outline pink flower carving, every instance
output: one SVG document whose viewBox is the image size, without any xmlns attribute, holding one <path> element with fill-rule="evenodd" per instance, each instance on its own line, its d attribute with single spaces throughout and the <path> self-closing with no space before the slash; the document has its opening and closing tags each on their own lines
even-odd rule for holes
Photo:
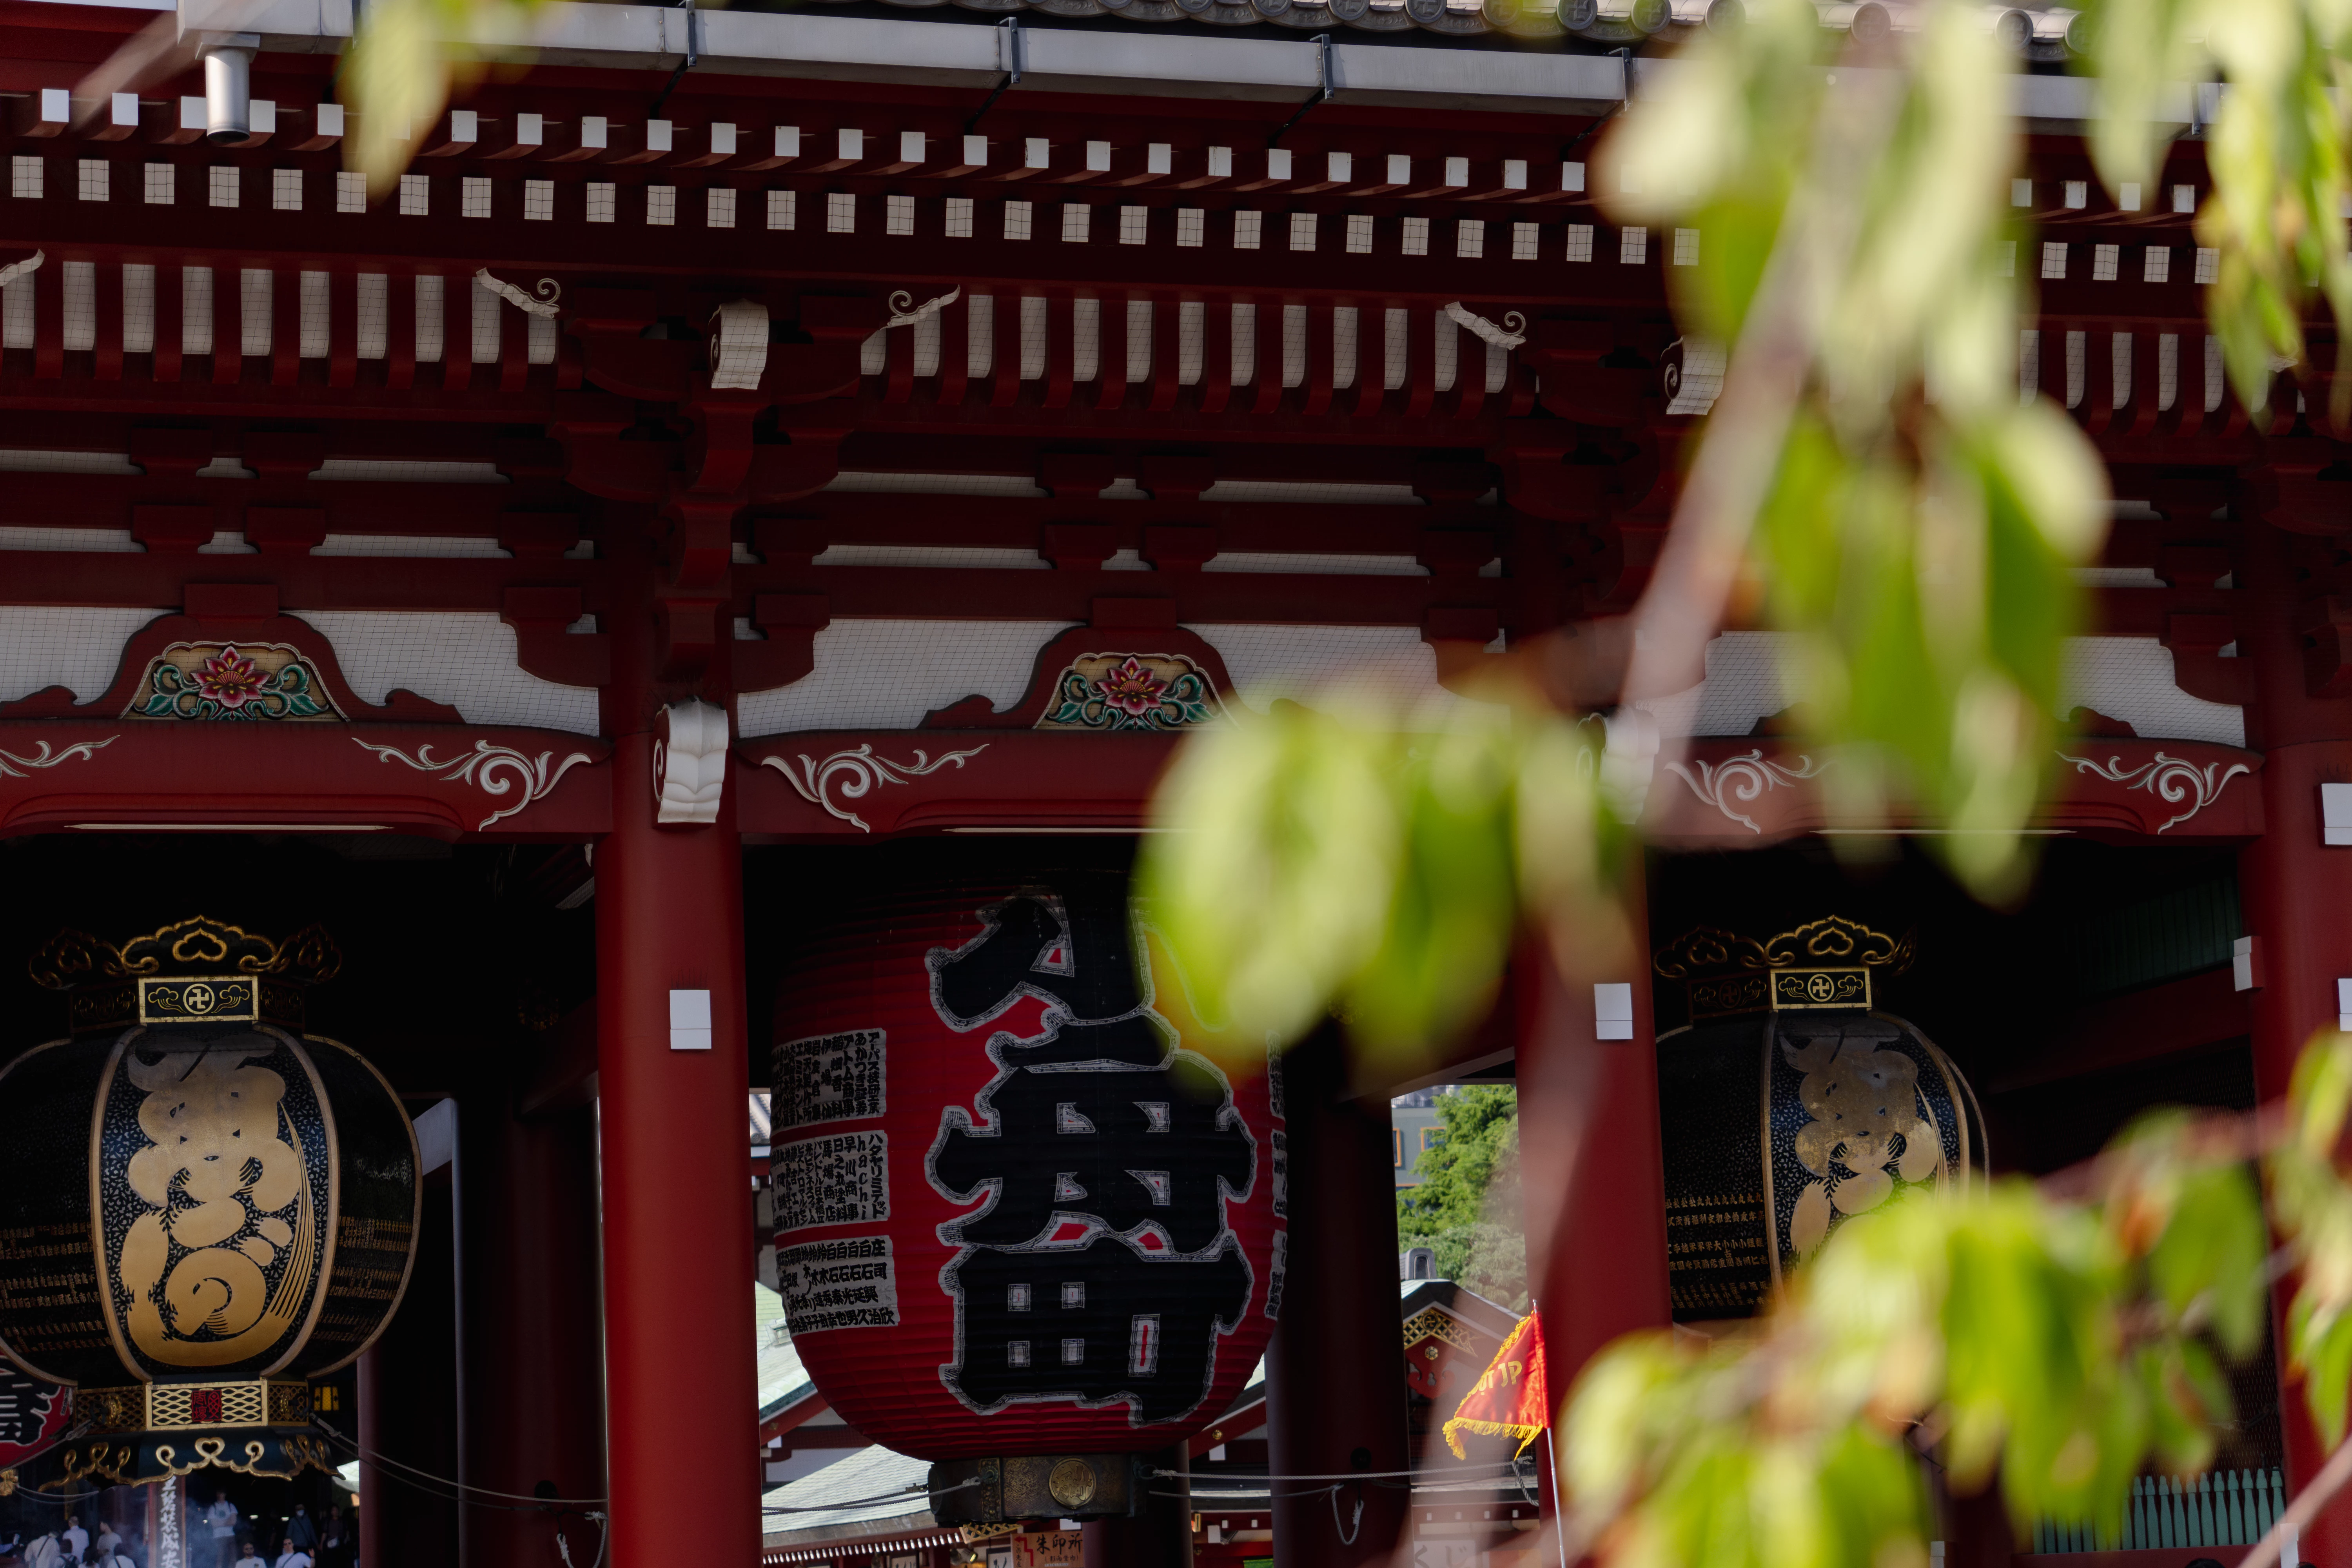
<svg viewBox="0 0 2352 1568">
<path fill-rule="evenodd" d="M 224 709 L 234 710 L 260 696 L 266 678 L 251 658 L 243 657 L 237 647 L 230 644 L 198 665 L 194 673 L 201 697 L 218 702 Z"/>
<path fill-rule="evenodd" d="M 1158 707 L 1169 684 L 1154 675 L 1131 655 L 1121 665 L 1092 682 L 1094 690 L 1108 707 L 1138 719 Z"/>
</svg>

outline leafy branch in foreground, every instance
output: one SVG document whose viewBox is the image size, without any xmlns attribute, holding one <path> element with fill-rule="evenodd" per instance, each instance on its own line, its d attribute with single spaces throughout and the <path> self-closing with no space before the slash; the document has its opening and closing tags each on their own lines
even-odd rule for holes
<svg viewBox="0 0 2352 1568">
<path fill-rule="evenodd" d="M 2347 254 L 2347 140 L 2352 134 L 2352 9 L 2327 0 L 2096 0 L 2085 15 L 2099 109 L 2091 142 L 2101 175 L 2113 192 L 2130 184 L 2154 193 L 2171 134 L 2158 120 L 2189 109 L 2163 100 L 2217 70 L 2227 86 L 2203 139 L 2213 193 L 2196 217 L 2198 239 L 2220 253 L 2206 310 L 2240 400 L 2252 409 L 2266 405 L 2277 370 L 2307 368 L 2303 318 L 2315 285 L 2335 320 L 2338 341 L 2352 333 L 2352 263 Z M 2352 382 L 2338 374 L 2334 380 L 2332 416 L 2339 426 L 2352 421 Z"/>
<path fill-rule="evenodd" d="M 1922 1563 L 1934 1528 L 1918 1456 L 1932 1449 L 1958 1491 L 1998 1479 L 2012 1518 L 2116 1528 L 2144 1465 L 2187 1473 L 2205 1467 L 2231 1402 L 2219 1361 L 2257 1347 L 2270 1279 L 2298 1274 L 2286 1347 L 2322 1434 L 2341 1441 L 2352 1374 L 2352 1192 L 2334 1161 L 2352 1093 L 2352 1037 L 2326 1035 L 2305 1054 L 2285 1111 L 2262 1119 L 2145 1119 L 2093 1164 L 2048 1182 L 1916 1196 L 1843 1226 L 1751 1338 L 1696 1351 L 1675 1334 L 1634 1335 L 1605 1351 L 1579 1384 L 1564 1423 L 1563 1472 L 1578 1544 L 1628 1568 L 1896 1568 Z M 1456 719 L 1411 734 L 1286 707 L 1186 755 L 1163 796 L 1162 822 L 1181 829 L 1147 844 L 1143 887 L 1202 1005 L 1254 1035 L 1295 1029 L 1333 996 L 1372 1063 L 1393 1069 L 1489 1002 L 1515 934 L 1497 912 L 1523 908 L 1563 947 L 1604 938 L 1622 911 L 1605 895 L 1630 839 L 1614 810 L 1605 726 L 1551 714 L 1528 699 L 1507 725 Z M 2302 1523 L 2325 1488 L 2352 1477 L 2349 1446 L 2288 1516 Z M 1479 918 L 1452 925 L 1440 970 L 1429 931 L 1465 907 Z M 1420 963 L 1406 984 L 1384 970 L 1402 952 Z M 2270 1194 L 2268 1223 L 2248 1163 L 2257 1158 Z"/>
<path fill-rule="evenodd" d="M 1711 1568 L 1873 1568 L 1923 1563 L 1934 1524 L 1918 1457 L 1933 1450 L 1961 1494 L 1998 1480 L 2011 1516 L 2119 1530 L 2133 1479 L 2148 1463 L 2185 1475 L 2208 1465 L 2231 1402 L 2218 1355 L 2242 1359 L 2259 1346 L 2271 1268 L 2299 1268 L 2290 1351 L 2326 1441 L 2343 1440 L 2352 1258 L 2352 1190 L 2330 1159 L 2352 1087 L 2352 1038 L 2329 1034 L 2306 1051 L 2283 1121 L 2158 1113 L 2139 1121 L 2089 1166 L 2047 1183 L 1916 1194 L 1840 1228 L 1750 1337 L 1694 1350 L 1670 1332 L 1627 1336 L 1592 1363 L 1571 1394 L 1563 1426 L 1563 1471 L 1576 1541 L 1622 1568 L 1705 1563 Z M 2273 1260 L 2248 1158 L 2259 1156 L 2284 1251 Z M 2320 1500 L 2306 1492 L 2289 1518 L 2305 1518 Z"/>
<path fill-rule="evenodd" d="M 1984 897 L 2013 896 L 2030 868 L 2021 828 L 2044 788 L 2055 732 L 2063 638 L 2082 628 L 2083 605 L 2070 569 L 2094 559 L 2105 532 L 2105 477 L 2087 442 L 2054 405 L 2018 395 L 2018 323 L 2027 310 L 2005 206 L 2019 149 L 2009 68 L 1974 7 L 1931 0 L 1904 46 L 1842 62 L 1809 0 L 1759 0 L 1744 27 L 1696 41 L 1603 147 L 1605 200 L 1625 221 L 1696 226 L 1698 265 L 1670 269 L 1685 330 L 1733 344 L 1727 376 L 1684 489 L 1673 534 L 1636 617 L 1641 632 L 1624 696 L 1654 700 L 1692 683 L 1750 557 L 1765 617 L 1782 634 L 1782 671 L 1808 738 L 1839 752 L 1822 784 L 1847 815 L 1876 818 L 1905 797 L 1957 831 L 1935 844 L 1955 873 Z"/>
<path fill-rule="evenodd" d="M 1514 721 L 1496 724 L 1466 710 L 1416 733 L 1378 715 L 1331 716 L 1290 704 L 1184 748 L 1160 791 L 1156 815 L 1172 831 L 1145 841 L 1139 888 L 1184 967 L 1198 1006 L 1254 1038 L 1294 1039 L 1336 1006 L 1358 1047 L 1385 1065 L 1417 1059 L 1474 1022 L 1490 1007 L 1524 910 L 1542 912 L 1544 929 L 1591 949 L 1624 933 L 1623 911 L 1606 895 L 1631 845 L 1602 721 L 1567 719 L 1500 681 L 1494 695 L 1522 699 Z"/>
<path fill-rule="evenodd" d="M 539 0 L 372 0 L 354 10 L 361 23 L 337 85 L 341 99 L 356 111 L 356 130 L 346 144 L 349 165 L 365 175 L 372 196 L 393 190 L 415 153 L 417 133 L 437 121 L 457 78 L 478 74 L 487 53 L 501 47 L 510 52 L 521 44 L 525 25 Z"/>
<path fill-rule="evenodd" d="M 1979 897 L 2013 897 L 2031 869 L 2021 831 L 2048 784 L 2065 639 L 2084 625 L 2074 569 L 2095 556 L 2106 498 L 2097 454 L 2063 412 L 2018 385 L 2030 237 L 2006 224 L 2018 143 L 2011 73 L 1969 8 L 1934 0 L 1875 58 L 1843 59 L 1805 0 L 1757 0 L 1747 26 L 1702 37 L 1625 115 L 1603 152 L 1605 200 L 1626 221 L 1696 227 L 1700 265 L 1671 269 L 1685 330 L 1732 344 L 1725 380 L 1635 623 L 1632 658 L 1608 730 L 1637 730 L 1630 706 L 1688 689 L 1731 612 L 1752 603 L 1783 637 L 1783 675 L 1807 737 L 1838 757 L 1823 782 L 1847 814 L 1883 813 L 1898 797 L 1957 831 L 1931 842 Z M 2333 1160 L 2352 1086 L 2352 1041 L 2329 1035 L 2309 1049 L 2275 1123 L 2148 1120 L 2074 1181 L 1915 1198 L 1844 1226 L 1750 1341 L 1695 1351 L 1667 1335 L 1636 1336 L 1603 1353 L 1573 1396 L 1564 1458 L 1579 1543 L 1631 1568 L 1899 1568 L 1924 1562 L 1930 1524 L 1917 1455 L 1936 1450 L 1958 1488 L 1998 1479 L 2012 1517 L 2115 1527 L 2141 1467 L 2201 1468 L 2229 1403 L 2218 1361 L 2257 1342 L 2268 1279 L 2298 1270 L 2287 1348 L 2323 1435 L 2341 1445 L 2352 1378 L 2352 1194 Z M 1251 1032 L 1291 1038 L 1335 1009 L 1375 1063 L 1391 1067 L 1463 1027 L 1490 1002 L 1510 945 L 1533 926 L 1567 959 L 1623 941 L 1626 915 L 1612 897 L 1633 838 L 1620 773 L 1641 748 L 1604 744 L 1603 721 L 1550 710 L 1532 680 L 1496 687 L 1503 717 L 1276 713 L 1194 739 L 1163 790 L 1144 883 L 1202 997 Z M 2207 307 L 2242 402 L 2263 406 L 2274 367 L 2299 363 L 2315 286 L 2352 331 L 2345 216 L 2352 11 L 2342 0 L 2098 0 L 2095 150 L 2110 190 L 2155 182 L 2158 99 L 2210 69 L 2226 77 L 2198 236 L 2221 253 Z M 2243 1568 L 2268 1568 L 2282 1535 L 2352 1474 L 2345 1445 Z M 2259 1157 L 2283 1253 L 2272 1258 L 2248 1159 Z"/>
</svg>

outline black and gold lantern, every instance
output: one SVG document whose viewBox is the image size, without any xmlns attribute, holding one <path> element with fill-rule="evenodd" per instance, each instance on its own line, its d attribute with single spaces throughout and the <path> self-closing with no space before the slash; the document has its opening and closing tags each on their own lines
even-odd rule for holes
<svg viewBox="0 0 2352 1568">
<path fill-rule="evenodd" d="M 60 1487 L 93 1477 L 130 1485 L 212 1466 L 278 1477 L 339 1462 L 311 1428 L 310 1381 L 351 1363 L 372 1342 L 398 1305 L 412 1258 L 419 1198 L 415 1133 L 395 1093 L 368 1062 L 341 1044 L 301 1033 L 304 989 L 334 975 L 341 958 L 315 926 L 281 943 L 201 917 L 114 947 L 79 932 L 61 932 L 33 959 L 34 979 L 68 993 L 72 1037 L 34 1048 L 0 1071 L 0 1351 L 29 1374 L 74 1388 L 75 1436 L 61 1447 Z"/>
<path fill-rule="evenodd" d="M 1907 1020 L 1874 1008 L 1874 980 L 1903 972 L 1914 956 L 1911 944 L 1832 916 L 1760 942 L 1706 927 L 1688 932 L 1655 956 L 1658 975 L 1685 984 L 1692 1023 L 1658 1037 L 1659 1079 L 1672 1304 L 1676 1321 L 1736 1318 L 1753 1313 L 1790 1267 L 1817 1250 L 1841 1223 L 1879 1208 L 1904 1188 L 1964 1183 L 1987 1172 L 1984 1131 L 1972 1091 L 1948 1058 Z"/>
</svg>

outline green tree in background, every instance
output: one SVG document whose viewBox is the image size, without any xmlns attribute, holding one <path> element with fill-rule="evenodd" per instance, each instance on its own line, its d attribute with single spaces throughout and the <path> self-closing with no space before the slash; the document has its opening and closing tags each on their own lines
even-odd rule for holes
<svg viewBox="0 0 2352 1568">
<path fill-rule="evenodd" d="M 1517 1312 L 1525 1310 L 1528 1299 L 1525 1242 L 1521 1219 L 1517 1110 L 1515 1088 L 1467 1085 L 1443 1095 L 1433 1104 L 1444 1129 L 1443 1142 L 1420 1152 L 1413 1169 L 1422 1184 L 1397 1193 L 1400 1247 L 1428 1247 L 1435 1255 L 1435 1272 Z"/>
</svg>

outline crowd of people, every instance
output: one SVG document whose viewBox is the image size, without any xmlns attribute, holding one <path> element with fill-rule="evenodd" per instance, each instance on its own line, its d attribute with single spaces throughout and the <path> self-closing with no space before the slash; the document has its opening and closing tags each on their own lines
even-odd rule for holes
<svg viewBox="0 0 2352 1568">
<path fill-rule="evenodd" d="M 323 1517 L 314 1518 L 301 1502 L 281 1523 L 246 1517 L 224 1489 L 215 1489 L 201 1505 L 192 1494 L 185 1526 L 185 1568 L 357 1568 L 355 1524 L 340 1504 L 329 1507 Z M 54 1526 L 39 1531 L 0 1523 L 0 1568 L 155 1568 L 135 1526 L 121 1532 L 112 1523 L 69 1512 Z"/>
<path fill-rule="evenodd" d="M 212 1502 L 192 1519 L 190 1568 L 353 1568 L 356 1544 L 340 1505 L 331 1506 L 324 1520 L 313 1520 L 305 1504 L 298 1503 L 281 1529 L 264 1532 L 254 1530 L 224 1490 L 215 1492 Z M 200 1521 L 202 1542 L 194 1540 Z M 208 1558 L 203 1547 L 212 1548 Z"/>
<path fill-rule="evenodd" d="M 0 1562 L 17 1561 L 28 1568 L 63 1568 L 68 1564 L 88 1568 L 141 1568 L 139 1562 L 125 1552 L 125 1540 L 110 1524 L 99 1523 L 95 1537 L 79 1518 L 68 1517 L 57 1528 L 26 1539 L 20 1531 L 0 1541 Z"/>
</svg>

